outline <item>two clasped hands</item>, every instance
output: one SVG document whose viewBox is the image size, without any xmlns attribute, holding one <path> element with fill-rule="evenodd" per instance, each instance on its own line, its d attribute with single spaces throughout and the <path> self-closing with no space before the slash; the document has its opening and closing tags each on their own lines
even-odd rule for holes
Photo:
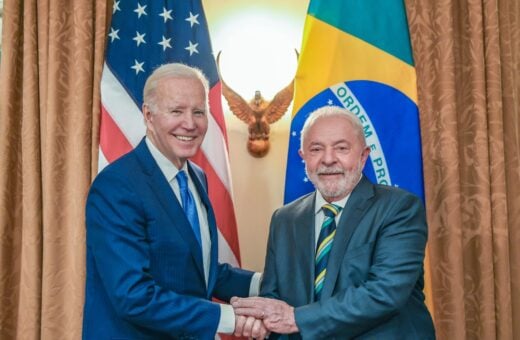
<svg viewBox="0 0 520 340">
<path fill-rule="evenodd" d="M 262 339 L 268 336 L 272 332 L 282 334 L 288 334 L 298 332 L 298 328 L 295 322 L 294 312 L 294 308 L 283 301 L 267 298 L 258 297 L 242 298 L 233 297 L 230 302 L 234 309 L 236 317 L 234 336 L 251 337 L 257 339 Z"/>
</svg>

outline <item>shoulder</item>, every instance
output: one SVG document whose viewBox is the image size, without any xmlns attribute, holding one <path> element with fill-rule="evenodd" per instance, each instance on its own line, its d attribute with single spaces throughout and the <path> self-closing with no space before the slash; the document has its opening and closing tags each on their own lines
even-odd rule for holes
<svg viewBox="0 0 520 340">
<path fill-rule="evenodd" d="M 123 187 L 132 186 L 136 179 L 140 178 L 143 172 L 134 151 L 131 151 L 108 165 L 96 176 L 91 186 L 91 191 L 96 190 L 100 190 L 104 191 L 116 187 L 122 188 Z"/>
<path fill-rule="evenodd" d="M 134 151 L 131 151 L 126 154 L 120 157 L 108 165 L 100 171 L 94 180 L 94 182 L 108 178 L 118 177 L 125 176 L 135 171 L 135 168 L 138 167 L 138 162 Z"/>
<path fill-rule="evenodd" d="M 315 195 L 315 191 L 311 192 L 298 198 L 291 202 L 290 202 L 279 208 L 273 213 L 273 217 L 281 217 L 288 216 L 292 218 L 296 215 L 300 215 L 310 210 L 314 207 Z"/>
<path fill-rule="evenodd" d="M 421 229 L 426 229 L 426 213 L 424 205 L 422 201 L 419 197 L 412 193 L 402 189 L 385 185 L 373 184 L 373 195 L 368 201 L 368 206 L 367 213 L 370 212 L 370 215 L 381 221 L 381 225 L 400 225 L 404 223 L 409 226 L 414 225 Z"/>
<path fill-rule="evenodd" d="M 406 190 L 396 187 L 379 184 L 374 185 L 376 196 L 384 198 L 391 200 L 396 199 L 403 199 L 413 201 L 421 202 L 420 198 L 414 194 Z"/>
<path fill-rule="evenodd" d="M 352 194 L 353 197 L 365 197 L 372 200 L 377 203 L 388 205 L 393 205 L 400 202 L 408 202 L 408 204 L 418 205 L 422 205 L 422 200 L 414 194 L 410 192 L 397 187 L 379 184 L 374 184 L 365 177 L 364 176 L 358 185 L 357 185 Z"/>
<path fill-rule="evenodd" d="M 378 201 L 383 202 L 390 206 L 405 208 L 412 208 L 420 210 L 424 210 L 424 206 L 422 201 L 419 197 L 412 193 L 408 191 L 395 187 L 388 186 L 384 185 L 375 185 L 375 197 L 378 198 Z"/>
</svg>

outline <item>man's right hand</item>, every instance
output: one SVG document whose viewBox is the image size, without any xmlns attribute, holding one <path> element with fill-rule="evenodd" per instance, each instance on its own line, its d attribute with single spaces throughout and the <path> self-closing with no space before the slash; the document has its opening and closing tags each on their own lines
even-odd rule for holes
<svg viewBox="0 0 520 340">
<path fill-rule="evenodd" d="M 263 339 L 267 337 L 269 333 L 263 324 L 262 320 L 253 318 L 252 316 L 236 315 L 235 313 L 235 330 L 234 335 L 238 337 L 243 337 L 259 339 Z"/>
</svg>

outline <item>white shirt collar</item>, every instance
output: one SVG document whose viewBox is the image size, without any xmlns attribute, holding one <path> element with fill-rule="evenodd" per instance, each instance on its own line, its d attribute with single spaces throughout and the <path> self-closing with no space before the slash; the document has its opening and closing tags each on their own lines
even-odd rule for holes
<svg viewBox="0 0 520 340">
<path fill-rule="evenodd" d="M 315 204 L 315 214 L 319 213 L 322 209 L 323 205 L 329 203 L 323 197 L 321 193 L 317 190 L 316 189 Z M 347 196 L 340 200 L 331 202 L 334 204 L 341 207 L 342 211 L 345 206 L 351 194 L 350 192 Z"/>
<path fill-rule="evenodd" d="M 172 181 L 180 170 L 184 170 L 189 178 L 187 167 L 187 162 L 183 165 L 182 169 L 177 169 L 175 165 L 161 153 L 153 143 L 146 137 L 145 140 L 147 146 L 152 156 L 156 162 L 161 171 L 166 178 L 168 182 Z"/>
</svg>

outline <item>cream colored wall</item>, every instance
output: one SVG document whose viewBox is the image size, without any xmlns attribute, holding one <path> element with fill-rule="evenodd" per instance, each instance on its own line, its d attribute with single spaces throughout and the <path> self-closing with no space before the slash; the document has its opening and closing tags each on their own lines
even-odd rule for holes
<svg viewBox="0 0 520 340">
<path fill-rule="evenodd" d="M 292 107 L 290 107 L 282 119 L 271 125 L 270 137 L 271 149 L 264 158 L 253 158 L 247 151 L 248 130 L 247 125 L 234 116 L 229 110 L 226 100 L 222 98 L 229 143 L 230 162 L 234 201 L 237 220 L 242 266 L 257 271 L 263 270 L 270 219 L 274 210 L 282 205 L 290 122 Z M 308 0 L 227 0 L 223 1 L 203 0 L 214 52 L 220 51 L 219 41 L 223 40 L 217 31 L 223 22 L 229 24 L 228 14 L 239 15 L 244 12 L 250 15 L 252 11 L 273 12 L 269 25 L 282 24 L 283 18 L 300 22 L 302 30 L 308 4 Z M 275 84 L 265 84 L 262 79 L 255 79 L 254 71 L 261 70 L 262 75 L 267 74 L 268 78 L 277 76 L 266 66 L 268 60 L 277 59 L 280 53 L 288 53 L 292 59 L 292 50 L 301 46 L 301 35 L 289 43 L 286 51 L 273 50 L 262 45 L 266 32 L 260 29 L 258 33 L 252 33 L 248 36 L 259 43 L 258 49 L 250 53 L 262 54 L 264 62 L 256 64 L 246 60 L 243 65 L 232 65 L 245 77 L 250 77 L 254 84 L 254 90 L 261 90 L 266 99 L 271 99 L 273 94 L 285 87 L 290 80 L 290 76 Z M 248 101 L 253 97 L 255 91 L 241 87 L 239 80 L 232 78 L 231 70 L 223 68 L 224 77 L 229 85 Z M 282 66 L 292 74 L 296 72 L 296 62 L 293 58 L 293 64 Z M 230 57 L 231 50 L 225 49 L 222 61 Z M 226 35 L 225 40 L 233 39 L 233 45 L 242 43 Z M 275 28 L 277 35 L 283 28 Z M 274 41 L 278 37 L 269 37 Z M 261 38 L 254 34 L 262 34 Z"/>
<path fill-rule="evenodd" d="M 246 148 L 248 136 L 246 124 L 229 114 L 225 116 L 228 131 L 231 172 L 241 254 L 242 263 L 243 267 L 257 271 L 262 271 L 263 269 L 270 218 L 274 210 L 282 205 L 283 198 L 290 119 L 290 111 L 285 118 L 271 125 L 270 138 L 271 148 L 268 154 L 262 158 L 255 158 L 249 155 Z"/>
</svg>

